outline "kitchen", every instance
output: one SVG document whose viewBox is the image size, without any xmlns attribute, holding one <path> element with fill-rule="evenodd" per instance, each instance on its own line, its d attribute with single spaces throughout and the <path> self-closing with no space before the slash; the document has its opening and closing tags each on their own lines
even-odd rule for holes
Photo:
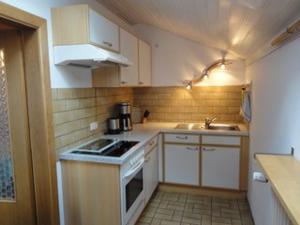
<svg viewBox="0 0 300 225">
<path fill-rule="evenodd" d="M 81 0 L 27 1 L 1 0 L 0 5 L 1 92 L 1 131 L 0 168 L 0 212 L 3 217 L 0 224 L 123 225 L 140 225 L 161 224 L 185 225 L 208 224 L 279 225 L 300 224 L 300 162 L 298 128 L 300 124 L 299 115 L 299 59 L 300 2 L 293 0 L 265 0 L 133 1 Z M 22 68 L 18 73 L 15 68 Z"/>
</svg>

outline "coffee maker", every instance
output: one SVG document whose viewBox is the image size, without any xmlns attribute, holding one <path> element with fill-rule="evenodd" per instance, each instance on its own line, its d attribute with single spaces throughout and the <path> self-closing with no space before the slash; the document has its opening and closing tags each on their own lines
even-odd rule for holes
<svg viewBox="0 0 300 225">
<path fill-rule="evenodd" d="M 131 131 L 132 129 L 131 109 L 131 107 L 130 103 L 126 102 L 124 102 L 119 104 L 120 116 L 120 127 L 122 131 Z"/>
</svg>

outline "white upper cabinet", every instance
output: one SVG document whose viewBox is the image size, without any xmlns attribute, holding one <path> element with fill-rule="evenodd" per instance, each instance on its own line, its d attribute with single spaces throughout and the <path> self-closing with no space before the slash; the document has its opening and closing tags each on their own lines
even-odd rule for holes
<svg viewBox="0 0 300 225">
<path fill-rule="evenodd" d="M 119 52 L 119 27 L 115 24 L 104 17 L 95 11 L 90 9 L 88 5 L 73 5 L 60 8 L 52 8 L 52 16 L 53 38 L 54 45 L 64 45 L 87 44 L 93 44 L 98 46 L 112 51 Z"/>
<path fill-rule="evenodd" d="M 152 70 L 151 61 L 152 63 L 151 56 L 151 46 L 145 42 L 141 40 L 139 40 L 139 85 L 142 86 L 151 86 L 151 74 Z"/>
<path fill-rule="evenodd" d="M 94 44 L 102 46 L 104 48 L 118 52 L 119 50 L 119 28 L 118 26 L 99 14 L 93 10 L 89 9 L 89 28 L 90 42 Z"/>
<path fill-rule="evenodd" d="M 139 78 L 138 63 L 139 62 L 138 55 L 138 40 L 135 36 L 128 32 L 122 29 L 120 29 L 120 53 L 133 63 L 133 65 L 128 67 L 121 67 L 120 70 L 120 76 L 121 86 L 138 86 L 139 82 Z"/>
</svg>

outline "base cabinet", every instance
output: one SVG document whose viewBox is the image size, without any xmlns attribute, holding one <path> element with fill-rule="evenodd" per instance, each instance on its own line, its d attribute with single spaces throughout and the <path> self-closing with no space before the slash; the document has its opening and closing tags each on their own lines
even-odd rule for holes
<svg viewBox="0 0 300 225">
<path fill-rule="evenodd" d="M 165 154 L 164 156 L 165 160 L 165 165 L 164 169 L 165 173 L 165 182 L 170 183 L 180 184 L 195 185 L 199 185 L 199 175 L 200 171 L 199 164 L 199 160 L 200 154 L 199 147 L 195 145 L 183 145 L 169 144 L 165 144 L 165 150 L 164 148 Z"/>
<path fill-rule="evenodd" d="M 144 181 L 145 195 L 145 199 L 146 203 L 149 201 L 154 191 L 158 185 L 158 178 L 159 174 L 158 167 L 158 151 L 157 147 L 155 147 L 146 155 L 145 159 L 144 174 Z"/>
<path fill-rule="evenodd" d="M 201 152 L 202 150 L 202 186 L 209 187 L 223 188 L 234 189 L 239 189 L 239 182 L 240 160 L 240 148 L 224 147 L 218 147 L 211 146 L 207 147 L 202 147 Z"/>
</svg>

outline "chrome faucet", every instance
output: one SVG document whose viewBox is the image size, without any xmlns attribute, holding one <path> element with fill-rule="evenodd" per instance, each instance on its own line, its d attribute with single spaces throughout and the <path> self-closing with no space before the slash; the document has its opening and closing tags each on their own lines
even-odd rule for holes
<svg viewBox="0 0 300 225">
<path fill-rule="evenodd" d="M 217 118 L 218 117 L 214 117 L 210 118 L 209 117 L 205 118 L 205 128 L 208 129 L 209 129 L 210 126 L 212 122 L 214 122 Z"/>
</svg>

